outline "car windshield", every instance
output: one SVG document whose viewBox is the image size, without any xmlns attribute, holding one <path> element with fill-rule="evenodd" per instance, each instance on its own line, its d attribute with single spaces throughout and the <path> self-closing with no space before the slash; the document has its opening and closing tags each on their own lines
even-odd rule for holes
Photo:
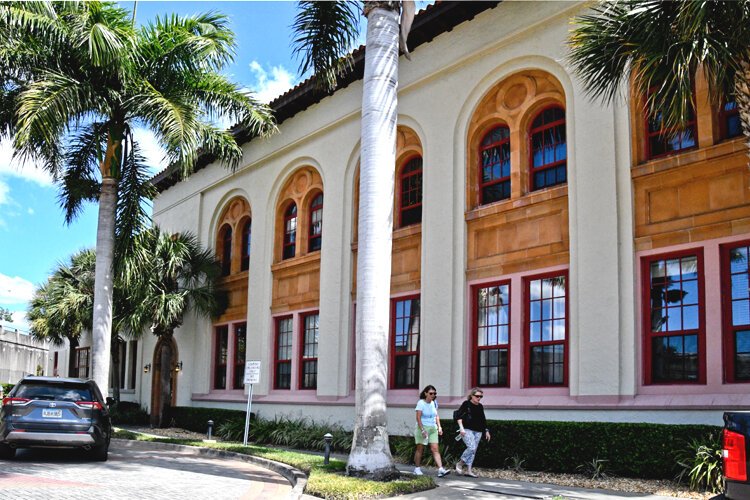
<svg viewBox="0 0 750 500">
<path fill-rule="evenodd" d="M 14 397 L 38 400 L 69 401 L 69 402 L 88 401 L 92 401 L 92 393 L 86 385 L 78 384 L 67 384 L 61 383 L 49 384 L 27 383 L 20 386 L 14 395 Z"/>
</svg>

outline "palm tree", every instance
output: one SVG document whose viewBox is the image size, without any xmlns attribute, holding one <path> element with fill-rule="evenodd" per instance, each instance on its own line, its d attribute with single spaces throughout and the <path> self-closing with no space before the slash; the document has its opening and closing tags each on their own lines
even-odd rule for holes
<svg viewBox="0 0 750 500">
<path fill-rule="evenodd" d="M 91 331 L 94 296 L 94 287 L 96 254 L 92 248 L 78 252 L 70 257 L 69 263 L 61 263 L 44 284 L 35 289 L 27 316 L 31 322 L 30 333 L 36 339 L 49 341 L 58 346 L 63 345 L 66 339 L 69 345 L 68 376 L 76 377 L 76 351 L 83 331 Z M 129 329 L 133 321 L 134 305 L 125 288 L 120 285 L 120 280 L 116 278 L 113 295 L 113 338 L 111 356 L 113 367 L 113 394 L 115 401 L 120 402 L 119 356 L 116 350 L 117 340 L 123 337 L 134 337 L 140 334 Z"/>
<path fill-rule="evenodd" d="M 152 409 L 152 415 L 158 416 L 151 423 L 160 426 L 166 425 L 170 398 L 171 374 L 174 364 L 171 341 L 175 331 L 182 323 L 187 312 L 205 316 L 217 315 L 220 311 L 216 282 L 220 274 L 220 265 L 211 250 L 201 248 L 196 238 L 188 233 L 169 234 L 161 231 L 157 226 L 139 234 L 135 237 L 133 254 L 123 263 L 123 286 L 128 292 L 128 301 L 134 308 L 129 317 L 129 329 L 138 333 L 148 328 L 164 342 L 160 354 L 161 377 L 159 385 L 160 396 L 161 408 Z"/>
<path fill-rule="evenodd" d="M 30 323 L 30 332 L 33 337 L 40 340 L 47 340 L 58 346 L 62 345 L 66 339 L 69 343 L 68 376 L 75 376 L 76 350 L 82 332 L 91 328 L 94 281 L 95 252 L 91 250 L 83 250 L 70 257 L 69 263 L 61 263 L 45 283 L 35 290 L 27 313 Z"/>
<path fill-rule="evenodd" d="M 127 160 L 134 147 L 133 130 L 137 125 L 150 129 L 166 152 L 166 159 L 188 176 L 200 154 L 236 168 L 243 154 L 232 133 L 213 125 L 210 120 L 225 116 L 242 125 L 251 134 L 265 134 L 274 129 L 270 110 L 219 73 L 234 58 L 235 42 L 225 16 L 213 12 L 189 17 L 167 16 L 136 30 L 131 14 L 112 2 L 10 2 L 0 4 L 0 134 L 11 137 L 18 159 L 37 159 L 67 188 L 63 202 L 70 220 L 94 191 L 99 202 L 93 329 L 92 369 L 94 379 L 101 388 L 108 384 L 112 321 L 113 264 L 115 249 L 115 214 L 119 182 L 132 166 Z"/>
<path fill-rule="evenodd" d="M 593 8 L 593 13 L 574 18 L 575 26 L 569 38 L 570 51 L 569 59 L 590 95 L 608 102 L 613 101 L 631 78 L 637 92 L 645 97 L 648 109 L 660 110 L 666 128 L 678 128 L 686 123 L 694 106 L 692 90 L 696 72 L 701 69 L 708 83 L 710 97 L 717 104 L 734 99 L 737 105 L 745 139 L 750 142 L 750 0 L 718 1 L 694 1 L 622 0 L 602 2 Z"/>
<path fill-rule="evenodd" d="M 347 466 L 348 474 L 383 480 L 398 477 L 389 448 L 386 412 L 389 306 L 390 289 L 395 150 L 396 146 L 398 63 L 400 38 L 399 19 L 402 1 L 364 1 L 363 13 L 367 20 L 366 46 L 362 106 L 358 243 L 356 341 L 357 348 L 356 371 L 355 421 L 353 443 Z M 301 72 L 314 68 L 318 82 L 330 90 L 335 87 L 336 77 L 348 62 L 347 54 L 356 38 L 358 17 L 353 2 L 343 1 L 330 2 L 300 1 L 300 10 L 293 25 L 295 52 L 302 55 Z M 403 2 L 405 16 L 401 23 L 407 34 L 414 11 L 414 2 Z"/>
</svg>

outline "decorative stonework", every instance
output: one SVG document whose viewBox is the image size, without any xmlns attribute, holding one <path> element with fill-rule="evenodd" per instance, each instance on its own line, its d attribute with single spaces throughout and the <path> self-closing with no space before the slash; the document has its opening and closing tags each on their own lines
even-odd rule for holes
<svg viewBox="0 0 750 500">
<path fill-rule="evenodd" d="M 271 308 L 274 314 L 317 306 L 319 302 L 320 251 L 308 252 L 308 245 L 311 201 L 319 194 L 323 192 L 322 178 L 316 169 L 310 166 L 304 166 L 292 173 L 281 189 L 276 207 L 274 241 L 274 263 L 272 267 L 273 280 L 272 303 Z M 292 201 L 297 206 L 297 228 L 295 256 L 286 260 L 282 259 L 284 231 L 284 214 Z"/>
<path fill-rule="evenodd" d="M 554 104 L 565 107 L 565 96 L 561 85 L 552 75 L 540 70 L 528 70 L 508 77 L 490 89 L 478 104 L 470 122 L 467 138 L 466 179 L 467 219 L 467 278 L 473 280 L 569 263 L 569 227 L 567 203 L 567 185 L 529 192 L 529 130 L 531 122 L 541 109 Z M 507 125 L 510 134 L 511 174 L 511 199 L 479 206 L 479 145 L 486 134 L 498 125 Z"/>
</svg>

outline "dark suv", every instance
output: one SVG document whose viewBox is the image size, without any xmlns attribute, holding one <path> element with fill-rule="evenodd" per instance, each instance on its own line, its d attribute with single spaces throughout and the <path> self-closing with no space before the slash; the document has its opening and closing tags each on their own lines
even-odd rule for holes
<svg viewBox="0 0 750 500">
<path fill-rule="evenodd" d="M 2 409 L 0 413 L 0 458 L 14 458 L 16 448 L 37 447 L 65 447 L 82 448 L 90 451 L 95 460 L 106 461 L 111 435 L 111 421 L 107 404 L 110 399 L 104 400 L 98 387 L 93 380 L 29 376 L 20 380 L 2 401 Z"/>
</svg>

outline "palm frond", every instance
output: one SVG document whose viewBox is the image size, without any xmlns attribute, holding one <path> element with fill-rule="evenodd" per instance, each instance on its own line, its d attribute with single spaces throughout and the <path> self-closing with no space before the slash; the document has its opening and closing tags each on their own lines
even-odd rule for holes
<svg viewBox="0 0 750 500">
<path fill-rule="evenodd" d="M 590 95 L 609 103 L 620 96 L 619 92 L 627 88 L 625 83 L 631 80 L 637 93 L 645 98 L 648 108 L 661 113 L 666 129 L 680 127 L 690 120 L 694 104 L 694 85 L 696 73 L 700 67 L 706 76 L 712 97 L 717 102 L 726 96 L 732 87 L 739 59 L 745 58 L 750 38 L 748 2 L 666 2 L 658 0 L 621 0 L 612 2 L 601 2 L 593 8 L 593 13 L 576 17 L 569 41 L 570 51 L 568 59 Z"/>
<path fill-rule="evenodd" d="M 293 44 L 293 54 L 300 59 L 299 73 L 303 74 L 312 69 L 315 73 L 320 84 L 327 90 L 335 88 L 338 76 L 351 67 L 351 60 L 348 55 L 357 39 L 359 24 L 358 6 L 355 2 L 344 0 L 325 2 L 307 0 L 299 2 L 298 13 L 291 28 L 294 34 Z"/>
<path fill-rule="evenodd" d="M 149 201 L 156 195 L 156 189 L 150 182 L 150 173 L 144 157 L 140 153 L 137 143 L 130 138 L 127 142 L 129 146 L 126 155 L 123 174 L 118 183 L 118 192 L 119 192 L 115 225 L 115 270 L 118 275 L 125 259 L 132 254 L 135 243 L 133 236 L 147 228 L 150 223 L 150 218 L 147 210 Z"/>
</svg>

